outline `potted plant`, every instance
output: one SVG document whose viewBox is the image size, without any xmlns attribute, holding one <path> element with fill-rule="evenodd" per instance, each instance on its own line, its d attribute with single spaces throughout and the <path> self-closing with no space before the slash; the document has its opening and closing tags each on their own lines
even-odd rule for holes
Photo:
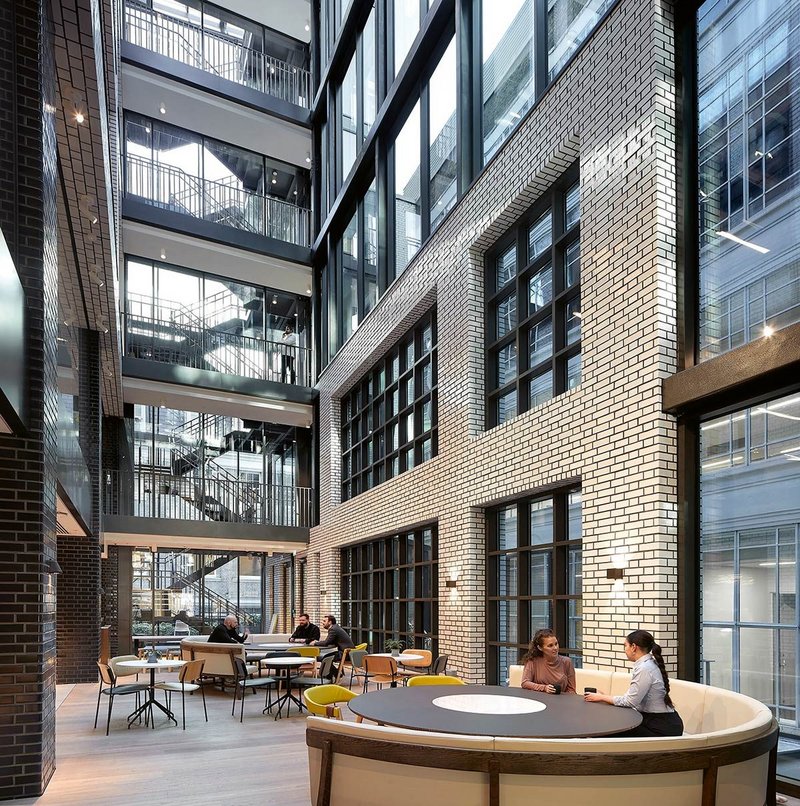
<svg viewBox="0 0 800 806">
<path fill-rule="evenodd" d="M 387 639 L 385 642 L 385 649 L 391 652 L 392 657 L 397 657 L 402 649 L 404 648 L 404 643 L 401 641 L 393 639 Z"/>
</svg>

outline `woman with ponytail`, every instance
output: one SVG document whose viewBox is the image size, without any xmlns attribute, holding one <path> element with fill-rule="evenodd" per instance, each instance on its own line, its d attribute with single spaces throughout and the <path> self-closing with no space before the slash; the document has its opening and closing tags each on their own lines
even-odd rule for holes
<svg viewBox="0 0 800 806">
<path fill-rule="evenodd" d="M 643 721 L 639 727 L 621 735 L 646 737 L 657 736 L 680 736 L 683 732 L 683 722 L 675 710 L 669 695 L 669 682 L 660 648 L 649 631 L 637 630 L 628 635 L 624 644 L 625 654 L 633 664 L 630 686 L 625 694 L 620 696 L 613 696 L 596 693 L 585 694 L 585 700 L 591 702 L 600 702 L 616 706 L 633 708 L 641 713 Z"/>
</svg>

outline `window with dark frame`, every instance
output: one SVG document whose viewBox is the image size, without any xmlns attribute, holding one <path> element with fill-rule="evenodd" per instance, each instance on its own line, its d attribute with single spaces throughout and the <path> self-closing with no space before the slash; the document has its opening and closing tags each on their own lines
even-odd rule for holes
<svg viewBox="0 0 800 806">
<path fill-rule="evenodd" d="M 569 656 L 577 668 L 581 665 L 582 637 L 581 493 L 578 488 L 544 496 L 525 499 L 487 511 L 487 684 L 501 684 L 506 681 L 510 665 L 518 663 L 537 629 L 550 628 L 556 633 L 562 653 Z"/>
<path fill-rule="evenodd" d="M 437 431 L 437 339 L 436 316 L 434 308 L 383 358 L 366 375 L 341 401 L 342 411 L 341 443 L 342 449 L 342 478 L 341 499 L 345 501 L 432 458 L 438 452 Z"/>
<path fill-rule="evenodd" d="M 581 372 L 580 235 L 580 195 L 577 164 L 568 171 L 486 257 L 487 429 L 501 424 L 580 384 Z"/>
<path fill-rule="evenodd" d="M 371 651 L 383 651 L 386 639 L 401 640 L 405 646 L 431 650 L 435 658 L 438 653 L 438 541 L 436 525 L 428 526 L 341 549 L 341 624 L 356 644 L 367 643 Z"/>
</svg>

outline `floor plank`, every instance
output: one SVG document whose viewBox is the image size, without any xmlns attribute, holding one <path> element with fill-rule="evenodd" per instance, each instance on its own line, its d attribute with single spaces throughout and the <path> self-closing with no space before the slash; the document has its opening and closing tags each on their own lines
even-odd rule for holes
<svg viewBox="0 0 800 806">
<path fill-rule="evenodd" d="M 43 797 L 15 801 L 16 806 L 84 806 L 89 803 L 116 806 L 161 802 L 176 806 L 216 806 L 241 803 L 280 804 L 284 806 L 309 806 L 307 752 L 304 739 L 305 721 L 293 705 L 292 716 L 276 721 L 262 714 L 264 693 L 247 696 L 243 724 L 231 715 L 231 695 L 207 689 L 208 725 L 203 720 L 202 700 L 196 695 L 186 698 L 187 724 L 185 732 L 158 716 L 155 730 L 136 725 L 127 730 L 125 717 L 133 708 L 133 697 L 115 698 L 110 737 L 105 737 L 103 707 L 108 702 L 104 696 L 97 730 L 92 730 L 98 686 L 83 684 L 59 693 L 56 743 L 57 769 Z M 180 696 L 172 698 L 180 723 Z"/>
</svg>

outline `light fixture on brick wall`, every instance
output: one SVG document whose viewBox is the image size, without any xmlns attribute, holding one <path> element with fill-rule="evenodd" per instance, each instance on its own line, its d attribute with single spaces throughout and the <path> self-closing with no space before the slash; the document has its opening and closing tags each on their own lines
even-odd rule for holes
<svg viewBox="0 0 800 806">
<path fill-rule="evenodd" d="M 327 590 L 320 590 L 320 595 L 323 596 L 327 595 Z"/>
<path fill-rule="evenodd" d="M 624 577 L 624 569 L 620 568 L 609 568 L 606 572 L 606 578 L 612 580 L 622 580 Z"/>
<path fill-rule="evenodd" d="M 60 566 L 56 560 L 52 558 L 48 558 L 44 564 L 46 573 L 52 575 L 60 574 L 62 570 Z"/>
</svg>

